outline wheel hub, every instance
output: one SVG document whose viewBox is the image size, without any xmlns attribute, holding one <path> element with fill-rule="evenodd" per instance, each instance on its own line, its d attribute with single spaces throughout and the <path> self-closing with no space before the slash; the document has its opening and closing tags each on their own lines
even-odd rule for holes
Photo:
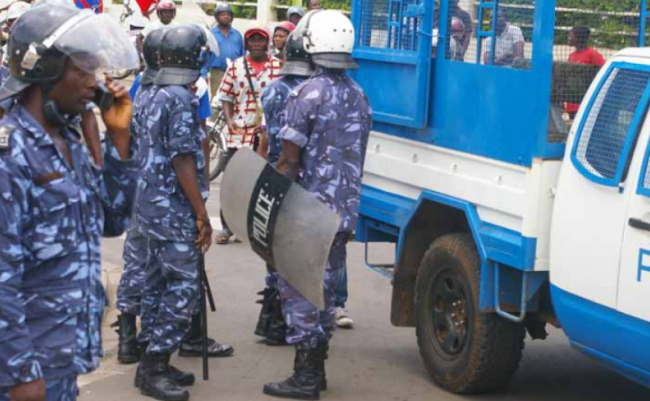
<svg viewBox="0 0 650 401">
<path fill-rule="evenodd" d="M 461 283 L 460 279 L 456 273 L 449 271 L 439 273 L 438 278 L 434 281 L 432 297 L 433 303 L 433 318 L 434 342 L 437 349 L 447 355 L 452 356 L 458 355 L 464 349 L 468 336 L 467 296 Z"/>
</svg>

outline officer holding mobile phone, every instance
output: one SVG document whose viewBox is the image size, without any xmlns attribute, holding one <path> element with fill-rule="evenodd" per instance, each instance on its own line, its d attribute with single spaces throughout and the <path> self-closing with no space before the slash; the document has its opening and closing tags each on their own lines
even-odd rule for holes
<svg viewBox="0 0 650 401">
<path fill-rule="evenodd" d="M 107 130 L 105 147 L 101 158 L 93 157 L 70 124 L 94 101 L 99 88 L 96 73 L 138 67 L 139 58 L 128 37 L 110 17 L 79 10 L 72 4 L 43 0 L 24 14 L 14 25 L 9 42 L 11 76 L 0 91 L 0 100 L 12 98 L 16 102 L 0 124 L 0 273 L 0 400 L 77 400 L 77 376 L 95 370 L 102 354 L 101 321 L 106 299 L 101 281 L 100 250 L 102 235 L 115 236 L 123 232 L 128 222 L 138 169 L 137 160 L 133 157 L 130 130 L 132 108 L 127 89 L 107 78 L 106 87 L 115 99 L 113 105 L 101 112 Z M 97 131 L 84 131 L 87 143 L 97 143 Z"/>
</svg>

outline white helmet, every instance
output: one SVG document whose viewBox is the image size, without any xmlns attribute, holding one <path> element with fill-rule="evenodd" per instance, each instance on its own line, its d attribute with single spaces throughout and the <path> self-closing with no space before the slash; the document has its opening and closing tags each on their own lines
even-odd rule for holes
<svg viewBox="0 0 650 401">
<path fill-rule="evenodd" d="M 356 69 L 358 66 L 351 56 L 355 41 L 355 32 L 354 27 L 349 18 L 339 11 L 331 10 L 312 10 L 301 21 L 296 29 L 300 33 L 304 36 L 304 42 L 305 51 L 311 56 L 313 63 L 324 68 L 341 69 Z"/>
<path fill-rule="evenodd" d="M 12 4 L 9 8 L 7 14 L 7 20 L 16 20 L 31 8 L 31 4 L 27 3 L 23 1 L 19 1 Z"/>
</svg>

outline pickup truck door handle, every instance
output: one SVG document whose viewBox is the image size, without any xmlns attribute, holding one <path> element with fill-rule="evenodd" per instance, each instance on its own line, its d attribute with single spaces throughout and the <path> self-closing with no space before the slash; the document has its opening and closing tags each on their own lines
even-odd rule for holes
<svg viewBox="0 0 650 401">
<path fill-rule="evenodd" d="M 629 221 L 629 225 L 634 228 L 641 230 L 648 231 L 650 232 L 650 223 L 646 222 L 641 219 L 635 218 L 630 218 Z"/>
</svg>

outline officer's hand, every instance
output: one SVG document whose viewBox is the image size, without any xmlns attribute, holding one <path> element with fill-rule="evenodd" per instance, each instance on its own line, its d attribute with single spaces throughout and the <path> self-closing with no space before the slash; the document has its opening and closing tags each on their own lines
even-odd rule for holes
<svg viewBox="0 0 650 401">
<path fill-rule="evenodd" d="M 109 77 L 107 77 L 106 84 L 107 88 L 114 94 L 114 103 L 112 107 L 106 111 L 102 111 L 102 117 L 106 125 L 108 132 L 112 135 L 125 133 L 129 131 L 132 118 L 132 114 L 133 108 L 129 93 L 125 86 Z"/>
<path fill-rule="evenodd" d="M 43 378 L 27 383 L 22 383 L 10 388 L 10 401 L 46 401 L 46 386 Z"/>
<path fill-rule="evenodd" d="M 198 233 L 197 239 L 195 244 L 197 248 L 201 249 L 203 253 L 207 253 L 211 245 L 212 241 L 212 235 L 213 231 L 209 219 L 197 219 L 196 223 L 197 227 Z"/>
</svg>

